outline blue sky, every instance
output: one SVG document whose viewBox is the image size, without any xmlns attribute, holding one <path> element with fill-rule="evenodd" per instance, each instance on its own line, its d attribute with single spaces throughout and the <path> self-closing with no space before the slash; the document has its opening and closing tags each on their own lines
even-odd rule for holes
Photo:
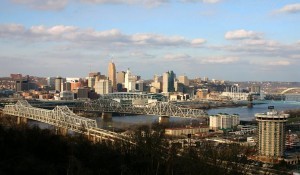
<svg viewBox="0 0 300 175">
<path fill-rule="evenodd" d="M 89 71 L 99 71 L 103 74 L 107 73 L 108 62 L 113 57 L 118 72 L 130 68 L 134 74 L 140 75 L 145 79 L 150 79 L 155 74 L 161 74 L 171 69 L 178 75 L 186 74 L 189 78 L 202 77 L 207 77 L 216 79 L 244 81 L 252 80 L 257 81 L 269 80 L 274 81 L 299 81 L 300 71 L 300 1 L 282 0 L 253 0 L 249 1 L 243 0 L 42 0 L 1 0 L 0 13 L 0 76 L 7 76 L 11 73 L 19 73 L 32 75 L 45 76 L 86 77 Z"/>
</svg>

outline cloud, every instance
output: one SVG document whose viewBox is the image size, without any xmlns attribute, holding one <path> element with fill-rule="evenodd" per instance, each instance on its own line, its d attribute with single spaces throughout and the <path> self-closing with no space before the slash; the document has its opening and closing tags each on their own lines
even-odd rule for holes
<svg viewBox="0 0 300 175">
<path fill-rule="evenodd" d="M 256 39 L 260 38 L 260 36 L 261 34 L 257 32 L 244 30 L 245 29 L 241 29 L 239 30 L 230 31 L 226 32 L 225 37 L 225 39 L 232 40 L 251 39 Z"/>
<path fill-rule="evenodd" d="M 223 56 L 225 57 L 219 56 L 221 57 L 209 57 L 201 60 L 202 63 L 207 64 L 227 64 L 234 63 L 239 61 L 239 58 L 237 57 L 229 57 Z"/>
<path fill-rule="evenodd" d="M 153 7 L 158 6 L 162 4 L 167 3 L 170 1 L 168 0 L 81 0 L 81 2 L 91 3 L 100 4 L 125 4 L 134 5 L 132 4 L 143 5 L 149 7 Z"/>
<path fill-rule="evenodd" d="M 9 0 L 16 4 L 20 4 L 28 7 L 33 9 L 42 10 L 59 10 L 63 9 L 71 2 L 77 2 L 93 4 L 116 4 L 137 5 L 141 5 L 147 7 L 151 7 L 149 8 L 160 6 L 164 4 L 167 4 L 171 2 L 171 0 Z M 187 3 L 192 3 L 190 2 L 197 3 L 205 3 L 214 4 L 219 2 L 222 0 L 177 0 L 178 2 Z"/>
<path fill-rule="evenodd" d="M 193 39 L 191 42 L 192 45 L 194 46 L 198 46 L 203 44 L 207 41 L 205 39 L 199 38 L 195 38 L 197 39 Z"/>
<path fill-rule="evenodd" d="M 191 2 L 196 3 L 197 2 L 208 3 L 212 4 L 220 2 L 222 0 L 181 0 L 181 2 Z"/>
<path fill-rule="evenodd" d="M 300 3 L 296 3 L 298 4 L 290 4 L 286 5 L 280 9 L 275 11 L 275 12 L 280 13 L 299 13 L 300 11 Z"/>
<path fill-rule="evenodd" d="M 78 45 L 98 47 L 103 46 L 117 46 L 121 47 L 132 46 L 138 46 L 143 47 L 147 46 L 152 47 L 186 47 L 203 44 L 205 40 L 203 39 L 194 39 L 190 40 L 185 38 L 181 36 L 168 36 L 156 34 L 146 33 L 139 33 L 130 35 L 122 33 L 120 30 L 114 29 L 103 31 L 97 31 L 93 29 L 83 29 L 78 27 L 72 26 L 56 25 L 58 26 L 47 27 L 42 25 L 38 26 L 34 26 L 27 28 L 19 24 L 5 24 L 0 26 L 0 37 L 4 39 L 14 39 L 18 38 L 18 41 L 22 41 L 43 42 L 47 41 L 60 42 L 68 42 L 73 43 Z"/>
<path fill-rule="evenodd" d="M 272 61 L 268 63 L 267 64 L 267 65 L 276 66 L 287 66 L 291 64 L 289 63 L 291 62 L 282 60 L 280 61 Z"/>
<path fill-rule="evenodd" d="M 289 61 L 283 60 L 277 60 L 275 61 L 250 61 L 250 65 L 251 64 L 266 66 L 289 66 L 291 63 Z"/>
<path fill-rule="evenodd" d="M 68 0 L 11 0 L 13 3 L 22 4 L 31 8 L 41 10 L 60 10 L 64 8 L 68 4 Z"/>
<path fill-rule="evenodd" d="M 184 54 L 167 54 L 163 56 L 163 59 L 167 61 L 173 61 L 171 62 L 176 61 L 185 61 L 192 60 L 192 57 L 190 55 Z"/>
</svg>

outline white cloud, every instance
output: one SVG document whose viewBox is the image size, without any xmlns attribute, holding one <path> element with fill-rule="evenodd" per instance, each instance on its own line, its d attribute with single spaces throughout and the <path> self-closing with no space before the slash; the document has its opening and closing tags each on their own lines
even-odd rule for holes
<svg viewBox="0 0 300 175">
<path fill-rule="evenodd" d="M 42 10 L 58 10 L 62 9 L 68 4 L 68 0 L 10 0 L 13 2 L 18 4 L 22 4 L 30 7 L 30 8 Z"/>
<path fill-rule="evenodd" d="M 205 63 L 208 64 L 206 63 L 211 64 L 227 64 L 234 63 L 239 61 L 239 58 L 237 57 L 229 57 L 223 56 L 225 57 L 209 57 L 201 60 L 201 62 L 205 64 Z"/>
<path fill-rule="evenodd" d="M 260 38 L 260 36 L 261 34 L 257 32 L 244 30 L 245 29 L 241 29 L 239 30 L 229 31 L 225 34 L 225 38 L 229 40 L 233 40 L 248 39 L 256 39 Z"/>
<path fill-rule="evenodd" d="M 171 62 L 176 61 L 187 61 L 192 59 L 191 56 L 190 56 L 186 54 L 167 54 L 163 56 L 163 59 L 167 61 L 173 61 Z"/>
<path fill-rule="evenodd" d="M 289 61 L 283 60 L 277 60 L 275 61 L 250 61 L 250 65 L 251 64 L 266 66 L 289 66 L 291 63 Z"/>
<path fill-rule="evenodd" d="M 194 46 L 198 46 L 203 44 L 207 41 L 205 39 L 199 38 L 195 38 L 197 39 L 193 39 L 191 42 L 192 45 Z"/>
<path fill-rule="evenodd" d="M 183 47 L 187 47 L 203 43 L 205 39 L 199 39 L 189 40 L 181 36 L 167 36 L 156 34 L 144 33 L 140 33 L 129 35 L 125 34 L 118 30 L 114 29 L 103 31 L 97 31 L 93 29 L 83 29 L 78 27 L 72 26 L 56 25 L 58 26 L 47 27 L 42 25 L 38 26 L 33 26 L 28 29 L 21 25 L 17 24 L 8 24 L 4 25 L 0 25 L 0 38 L 13 39 L 18 38 L 20 42 L 22 38 L 25 42 L 29 40 L 39 42 L 49 41 L 58 42 L 67 42 L 89 46 L 97 47 L 104 46 L 142 46 L 161 47 L 178 46 Z"/>
<path fill-rule="evenodd" d="M 290 62 L 288 61 L 281 60 L 279 61 L 272 61 L 267 63 L 267 65 L 276 66 L 286 66 L 290 65 Z"/>
<path fill-rule="evenodd" d="M 280 9 L 275 12 L 279 13 L 299 13 L 300 11 L 300 3 L 296 3 L 298 4 L 290 4 L 286 5 Z"/>
<path fill-rule="evenodd" d="M 158 6 L 162 4 L 167 3 L 170 1 L 168 0 L 81 0 L 81 2 L 93 3 L 100 4 L 127 4 L 134 5 L 132 4 L 143 5 L 149 7 L 153 7 Z"/>
<path fill-rule="evenodd" d="M 196 3 L 197 2 L 208 3 L 212 4 L 220 2 L 222 0 L 180 0 L 183 2 L 192 2 Z"/>
<path fill-rule="evenodd" d="M 147 7 L 155 7 L 159 6 L 163 4 L 167 4 L 171 2 L 171 0 L 9 0 L 14 3 L 19 4 L 21 4 L 29 7 L 33 9 L 42 10 L 59 10 L 63 9 L 67 6 L 69 2 L 77 2 L 95 4 L 118 4 L 137 5 L 141 5 Z M 188 3 L 192 2 L 197 3 L 207 3 L 214 4 L 219 2 L 222 0 L 176 0 L 183 3 Z"/>
</svg>

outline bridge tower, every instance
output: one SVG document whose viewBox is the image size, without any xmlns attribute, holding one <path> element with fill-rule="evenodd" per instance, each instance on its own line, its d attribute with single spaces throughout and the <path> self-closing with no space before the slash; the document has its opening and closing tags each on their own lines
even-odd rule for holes
<svg viewBox="0 0 300 175">
<path fill-rule="evenodd" d="M 165 124 L 169 123 L 170 117 L 168 116 L 160 116 L 159 119 L 159 123 L 161 124 Z"/>
</svg>

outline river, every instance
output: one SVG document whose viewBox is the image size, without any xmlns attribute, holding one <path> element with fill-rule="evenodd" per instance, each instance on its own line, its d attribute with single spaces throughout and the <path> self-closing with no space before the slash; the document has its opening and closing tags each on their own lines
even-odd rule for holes
<svg viewBox="0 0 300 175">
<path fill-rule="evenodd" d="M 292 109 L 300 109 L 300 102 L 296 102 L 274 101 L 267 101 L 267 103 L 263 104 L 254 105 L 253 108 L 241 107 L 231 107 L 212 109 L 205 111 L 210 115 L 221 113 L 236 114 L 240 114 L 240 120 L 249 121 L 253 120 L 255 113 L 260 113 L 268 111 L 268 106 L 274 106 L 276 110 L 281 111 Z M 111 130 L 118 129 L 126 129 L 141 125 L 150 125 L 154 122 L 158 122 L 160 116 L 140 115 L 135 115 L 133 116 L 114 116 L 110 119 L 103 119 L 100 117 L 94 118 L 92 119 L 96 119 L 98 127 Z M 170 117 L 170 123 L 176 124 L 177 123 L 190 124 L 193 122 L 197 122 L 201 123 L 202 121 L 200 120 L 180 118 L 178 117 Z M 41 123 L 33 121 L 31 121 L 30 124 L 38 124 L 42 128 L 53 128 L 46 124 Z"/>
</svg>

